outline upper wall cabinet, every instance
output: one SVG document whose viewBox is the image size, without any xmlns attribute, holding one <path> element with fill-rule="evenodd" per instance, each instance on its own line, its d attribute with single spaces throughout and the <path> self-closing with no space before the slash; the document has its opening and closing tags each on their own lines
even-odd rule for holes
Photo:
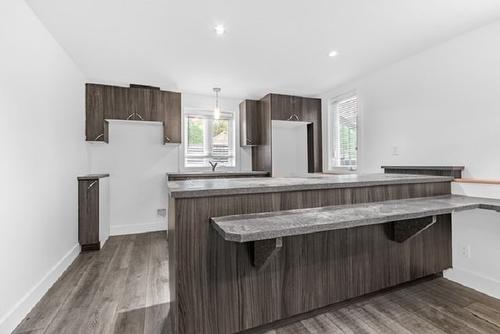
<svg viewBox="0 0 500 334">
<path fill-rule="evenodd" d="M 245 100 L 240 103 L 239 107 L 240 115 L 240 146 L 255 146 L 261 144 L 260 135 L 260 122 L 258 106 L 259 101 L 251 100 Z"/>
<path fill-rule="evenodd" d="M 321 99 L 313 98 L 302 98 L 302 116 L 301 121 L 308 122 L 307 128 L 308 144 L 308 172 L 313 173 L 318 172 L 322 172 L 322 167 L 323 163 L 322 158 L 322 124 L 321 103 Z"/>
<path fill-rule="evenodd" d="M 181 143 L 181 93 L 172 92 L 164 91 L 160 91 L 159 108 L 161 113 L 161 117 L 164 122 L 164 143 Z"/>
<path fill-rule="evenodd" d="M 131 85 L 131 87 L 129 90 L 129 104 L 130 110 L 132 114 L 132 119 L 137 120 L 159 121 L 163 121 L 161 116 L 159 103 L 160 97 L 160 88 L 153 88 L 135 87 Z"/>
<path fill-rule="evenodd" d="M 272 120 L 293 121 L 303 121 L 303 117 L 302 102 L 303 98 L 298 96 L 292 96 L 276 94 L 271 94 L 271 116 Z"/>
<path fill-rule="evenodd" d="M 108 143 L 107 124 L 104 120 L 109 119 L 164 122 L 164 143 L 181 143 L 181 93 L 162 91 L 158 88 L 145 86 L 133 85 L 129 88 L 96 84 L 86 84 L 86 141 L 104 141 Z"/>
<path fill-rule="evenodd" d="M 254 107 L 245 100 L 240 107 L 240 115 L 241 119 L 248 120 L 248 115 L 241 113 L 243 109 L 246 113 L 253 108 L 258 109 L 257 134 L 258 141 L 256 145 L 252 147 L 252 169 L 256 171 L 272 171 L 272 120 L 302 122 L 306 125 L 307 133 L 307 146 L 308 172 L 313 173 L 322 172 L 322 130 L 321 99 L 277 94 L 269 94 L 257 102 L 257 107 Z M 242 123 L 240 130 L 242 134 L 241 143 L 248 143 L 243 136 L 244 131 L 249 131 L 247 125 Z"/>
</svg>

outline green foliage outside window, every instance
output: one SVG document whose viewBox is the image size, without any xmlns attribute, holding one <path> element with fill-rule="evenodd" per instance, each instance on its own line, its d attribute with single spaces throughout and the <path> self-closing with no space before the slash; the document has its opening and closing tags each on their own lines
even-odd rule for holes
<svg viewBox="0 0 500 334">
<path fill-rule="evenodd" d="M 215 120 L 213 124 L 213 135 L 214 137 L 220 134 L 225 133 L 227 134 L 228 132 L 228 121 L 226 120 Z"/>
<path fill-rule="evenodd" d="M 189 118 L 188 123 L 188 141 L 190 145 L 202 145 L 204 140 L 203 131 L 204 126 L 203 125 L 203 120 L 198 118 Z"/>
</svg>

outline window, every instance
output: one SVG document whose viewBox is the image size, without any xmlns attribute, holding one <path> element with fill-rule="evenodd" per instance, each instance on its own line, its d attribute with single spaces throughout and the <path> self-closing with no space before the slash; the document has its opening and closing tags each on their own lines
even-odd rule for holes
<svg viewBox="0 0 500 334">
<path fill-rule="evenodd" d="M 357 95 L 350 95 L 347 97 L 332 100 L 329 107 L 330 119 L 329 158 L 329 165 L 330 169 L 343 168 L 354 170 L 357 168 L 357 154 L 358 150 L 357 141 L 358 130 L 357 126 L 358 110 L 358 99 Z"/>
<path fill-rule="evenodd" d="M 209 111 L 189 111 L 185 113 L 184 125 L 185 131 L 185 144 L 184 166 L 190 168 L 203 168 L 210 167 L 209 161 L 217 162 L 218 166 L 229 167 L 235 167 L 235 149 L 234 119 L 232 113 L 222 113 L 220 118 L 216 120 L 213 117 L 213 112 Z"/>
</svg>

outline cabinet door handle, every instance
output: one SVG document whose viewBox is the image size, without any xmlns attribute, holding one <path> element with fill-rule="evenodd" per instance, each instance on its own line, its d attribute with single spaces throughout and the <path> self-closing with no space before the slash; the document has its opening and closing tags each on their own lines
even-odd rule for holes
<svg viewBox="0 0 500 334">
<path fill-rule="evenodd" d="M 126 119 L 126 120 L 130 120 L 136 113 L 133 113 L 129 115 Z"/>
<path fill-rule="evenodd" d="M 92 182 L 88 187 L 87 190 L 88 190 L 94 186 L 98 181 L 96 181 Z"/>
<path fill-rule="evenodd" d="M 134 114 L 139 117 L 141 121 L 142 120 L 143 121 L 144 120 L 142 116 L 140 114 L 136 113 Z"/>
<path fill-rule="evenodd" d="M 103 132 L 102 134 L 100 134 L 93 140 L 96 141 L 100 138 L 104 136 Z"/>
<path fill-rule="evenodd" d="M 169 142 L 172 140 L 170 138 L 166 136 L 165 139 L 168 143 Z"/>
</svg>

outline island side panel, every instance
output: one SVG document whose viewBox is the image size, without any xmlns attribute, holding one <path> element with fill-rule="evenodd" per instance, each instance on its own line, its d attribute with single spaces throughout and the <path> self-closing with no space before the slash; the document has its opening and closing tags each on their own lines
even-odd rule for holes
<svg viewBox="0 0 500 334">
<path fill-rule="evenodd" d="M 169 322 L 170 330 L 175 333 L 175 329 L 178 322 L 177 319 L 178 312 L 176 310 L 177 306 L 176 295 L 176 290 L 177 282 L 176 278 L 177 270 L 177 266 L 176 233 L 176 216 L 175 214 L 176 210 L 175 199 L 170 197 L 169 196 L 168 203 L 167 230 L 168 246 L 168 257 L 169 279 L 170 305 L 168 317 L 170 321 Z"/>
<path fill-rule="evenodd" d="M 451 266 L 451 215 L 439 216 L 437 223 L 413 239 L 401 244 L 390 240 L 391 223 L 283 238 L 283 247 L 267 266 L 258 271 L 252 266 L 248 245 L 225 241 L 210 225 L 209 217 L 325 206 L 443 195 L 450 193 L 450 182 L 438 183 L 394 185 L 339 189 L 174 199 L 175 209 L 173 227 L 175 231 L 175 248 L 174 252 L 176 277 L 170 282 L 175 285 L 175 306 L 177 333 L 232 333 L 261 325 L 431 274 L 440 272 Z"/>
</svg>

